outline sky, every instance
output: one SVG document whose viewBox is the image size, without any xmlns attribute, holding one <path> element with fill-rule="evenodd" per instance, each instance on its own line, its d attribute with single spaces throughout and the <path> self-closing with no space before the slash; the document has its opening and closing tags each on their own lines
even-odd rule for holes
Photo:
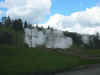
<svg viewBox="0 0 100 75">
<path fill-rule="evenodd" d="M 52 0 L 52 6 L 51 10 L 52 14 L 58 13 L 66 15 L 68 15 L 76 11 L 86 10 L 84 9 L 88 8 L 92 8 L 91 7 L 96 5 L 96 1 L 94 0 Z"/>
<path fill-rule="evenodd" d="M 97 32 L 100 32 L 100 21 L 99 23 L 100 17 L 100 5 L 99 7 L 100 0 L 0 0 L 0 19 L 3 16 L 9 16 L 14 19 L 16 18 L 20 18 L 24 20 L 25 21 L 26 19 L 29 23 L 36 24 L 44 24 L 45 27 L 49 25 L 50 26 L 54 28 L 60 29 L 62 30 L 66 30 L 70 31 L 75 32 L 86 34 L 88 33 L 89 34 L 93 34 Z"/>
</svg>

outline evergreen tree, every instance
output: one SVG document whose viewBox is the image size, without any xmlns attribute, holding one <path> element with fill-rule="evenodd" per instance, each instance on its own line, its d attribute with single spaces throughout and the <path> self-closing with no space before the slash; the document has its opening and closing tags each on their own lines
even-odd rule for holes
<svg viewBox="0 0 100 75">
<path fill-rule="evenodd" d="M 15 30 L 16 31 L 23 30 L 23 24 L 21 19 L 16 19 L 15 21 L 14 19 L 13 27 Z"/>
<path fill-rule="evenodd" d="M 24 28 L 27 28 L 28 26 L 27 21 L 25 21 L 24 26 Z"/>
<path fill-rule="evenodd" d="M 10 17 L 8 16 L 9 17 L 4 17 L 2 18 L 2 22 L 5 26 L 10 27 L 11 27 L 11 22 L 12 24 Z"/>
</svg>

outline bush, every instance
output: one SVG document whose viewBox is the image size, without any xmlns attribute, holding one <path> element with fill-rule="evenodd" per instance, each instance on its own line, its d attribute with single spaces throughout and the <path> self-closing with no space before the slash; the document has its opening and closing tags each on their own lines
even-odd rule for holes
<svg viewBox="0 0 100 75">
<path fill-rule="evenodd" d="M 12 39 L 13 37 L 11 33 L 9 32 L 4 31 L 0 31 L 0 44 L 11 44 L 12 43 Z"/>
</svg>

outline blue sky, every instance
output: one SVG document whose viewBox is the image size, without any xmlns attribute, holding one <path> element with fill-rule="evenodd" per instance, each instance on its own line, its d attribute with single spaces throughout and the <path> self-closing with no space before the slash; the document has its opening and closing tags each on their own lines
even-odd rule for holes
<svg viewBox="0 0 100 75">
<path fill-rule="evenodd" d="M 0 0 L 0 1 L 4 1 L 5 0 Z"/>
<path fill-rule="evenodd" d="M 96 5 L 96 3 L 100 0 L 52 0 L 52 5 L 51 12 L 52 14 L 59 13 L 61 14 L 68 15 L 74 12 L 84 10 L 87 8 L 90 8 Z"/>
</svg>

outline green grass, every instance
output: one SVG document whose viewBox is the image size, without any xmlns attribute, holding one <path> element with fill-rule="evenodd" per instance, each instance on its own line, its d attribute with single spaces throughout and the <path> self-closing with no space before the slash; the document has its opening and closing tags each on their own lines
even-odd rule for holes
<svg viewBox="0 0 100 75">
<path fill-rule="evenodd" d="M 0 51 L 0 67 L 1 65 L 0 69 L 3 69 L 1 70 L 0 71 L 3 72 L 33 72 L 48 71 L 52 72 L 54 71 L 66 69 L 69 69 L 80 64 L 81 61 L 79 57 L 78 56 L 74 57 L 76 56 L 69 56 L 58 53 L 52 51 L 46 50 L 41 49 L 43 48 L 35 48 L 31 49 L 25 48 L 20 49 L 19 47 L 19 49 L 13 48 L 1 48 Z"/>
<path fill-rule="evenodd" d="M 98 49 L 93 49 L 95 50 L 91 49 L 93 50 L 87 50 L 89 56 L 96 57 L 93 59 L 88 61 L 89 64 L 100 64 L 100 50 Z M 99 59 L 96 59 L 97 58 Z"/>
<path fill-rule="evenodd" d="M 66 71 L 78 66 L 82 65 L 87 66 L 89 64 L 96 64 L 97 62 L 97 60 L 94 61 L 94 60 L 81 59 L 80 56 L 68 55 L 62 54 L 64 53 L 59 53 L 55 51 L 52 51 L 52 49 L 40 48 L 16 48 L 18 49 L 14 48 L 7 48 L 1 47 L 0 50 L 0 74 L 1 72 L 6 73 L 8 72 L 9 75 L 16 75 L 13 73 L 20 72 L 53 72 L 62 70 L 66 70 Z M 91 50 L 87 51 L 89 55 L 90 54 L 94 54 L 98 53 L 98 55 L 100 51 L 98 50 L 92 50 L 90 51 Z M 12 73 L 14 74 L 11 74 Z"/>
<path fill-rule="evenodd" d="M 96 50 L 88 50 L 88 54 L 91 55 L 100 55 L 100 50 L 98 49 L 94 49 Z"/>
</svg>

